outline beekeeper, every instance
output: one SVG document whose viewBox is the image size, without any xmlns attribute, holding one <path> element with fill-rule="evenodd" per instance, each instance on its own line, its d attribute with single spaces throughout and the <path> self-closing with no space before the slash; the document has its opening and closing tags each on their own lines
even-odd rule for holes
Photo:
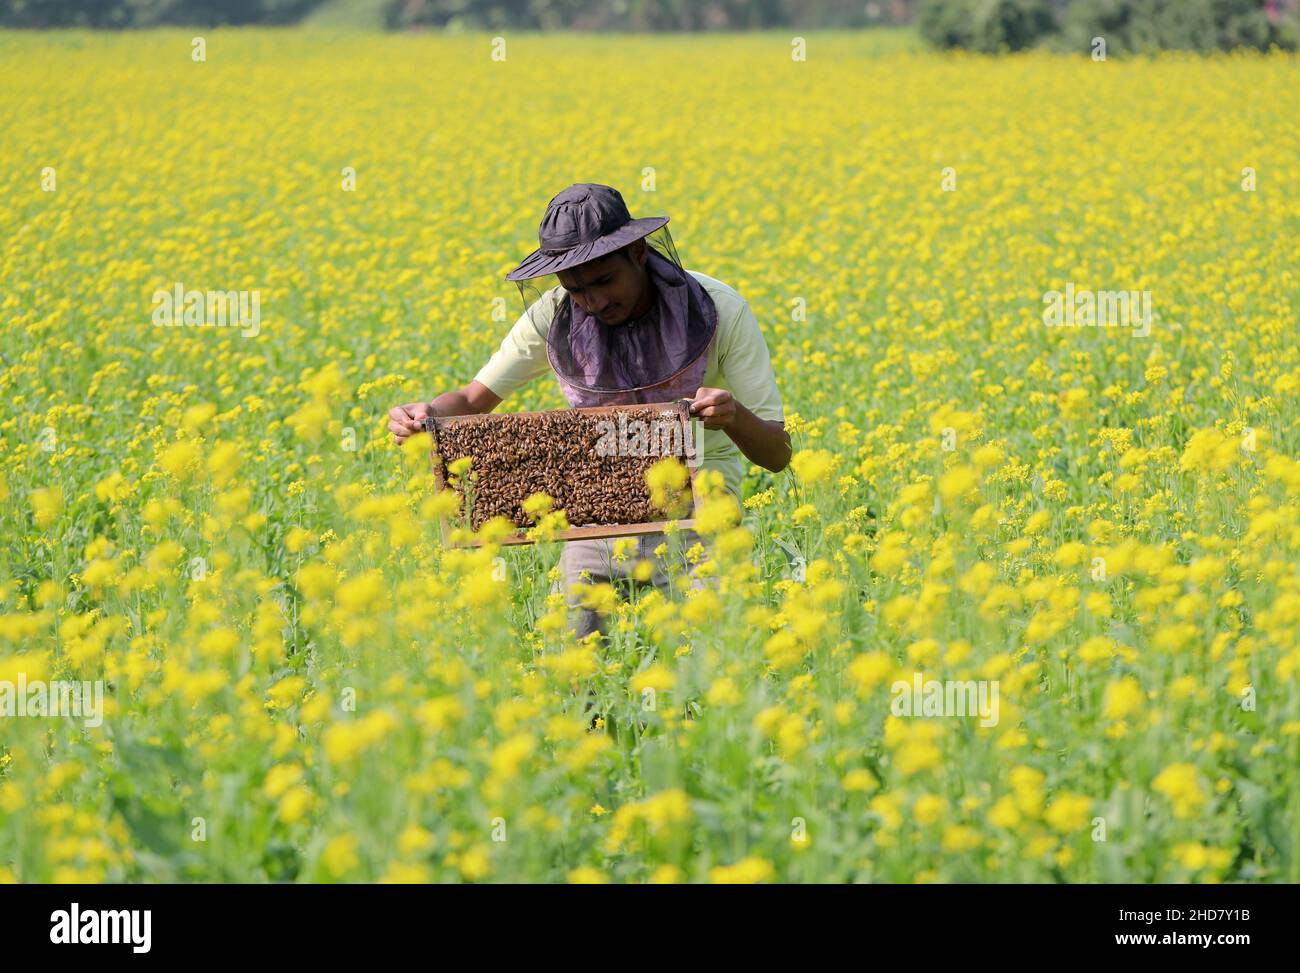
<svg viewBox="0 0 1300 973">
<path fill-rule="evenodd" d="M 392 408 L 388 427 L 399 444 L 421 428 L 424 417 L 488 413 L 520 387 L 552 370 L 570 407 L 654 403 L 688 397 L 704 428 L 700 465 L 720 472 L 728 490 L 740 501 L 743 470 L 740 456 L 776 473 L 788 466 L 791 448 L 769 353 L 751 307 L 733 288 L 707 275 L 682 269 L 664 216 L 633 219 L 619 191 L 605 185 L 586 183 L 569 186 L 550 201 L 539 228 L 539 247 L 506 276 L 518 286 L 524 310 L 496 352 L 468 385 L 426 402 Z M 613 538 L 566 541 L 560 564 L 564 589 L 578 615 L 573 624 L 578 637 L 606 628 L 604 618 L 579 606 L 573 586 L 589 583 L 629 581 L 638 559 L 654 565 L 650 583 L 663 587 L 668 579 L 663 533 L 636 537 L 637 549 L 615 563 Z M 679 557 L 695 538 L 691 531 L 681 531 L 682 543 L 671 546 Z"/>
</svg>

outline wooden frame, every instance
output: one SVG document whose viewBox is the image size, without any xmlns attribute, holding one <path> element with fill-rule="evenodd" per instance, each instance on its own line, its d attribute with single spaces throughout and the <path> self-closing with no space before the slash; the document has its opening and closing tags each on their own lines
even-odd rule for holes
<svg viewBox="0 0 1300 973">
<path fill-rule="evenodd" d="M 591 407 L 563 410 L 591 414 L 611 414 L 652 409 L 677 412 L 683 420 L 685 433 L 682 444 L 690 443 L 693 448 L 690 455 L 683 457 L 690 481 L 692 498 L 692 515 L 700 502 L 697 481 L 697 473 L 702 461 L 702 424 L 690 415 L 689 398 L 667 402 Z M 572 527 L 556 532 L 553 539 L 562 541 L 637 536 L 663 532 L 670 522 L 682 529 L 694 528 L 695 520 L 692 516 L 674 521 L 665 520 L 628 524 L 592 525 Z M 423 426 L 432 436 L 432 446 L 430 456 L 436 489 L 440 492 L 449 488 L 443 478 L 438 446 L 440 428 L 464 419 L 477 418 L 480 414 L 465 416 L 427 417 Z M 439 515 L 438 519 L 444 547 L 481 547 L 483 542 L 475 538 L 463 543 L 453 543 L 447 517 Z M 537 543 L 523 531 L 507 536 L 495 542 L 505 546 Z M 545 411 L 518 412 L 511 415 L 541 415 Z"/>
</svg>

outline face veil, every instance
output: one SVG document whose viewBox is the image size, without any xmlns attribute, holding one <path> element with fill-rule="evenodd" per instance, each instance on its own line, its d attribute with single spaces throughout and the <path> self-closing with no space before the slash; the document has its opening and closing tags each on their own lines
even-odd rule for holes
<svg viewBox="0 0 1300 973">
<path fill-rule="evenodd" d="M 665 383 L 699 360 L 707 351 L 717 329 L 717 311 L 707 291 L 681 265 L 666 225 L 643 238 L 647 244 L 646 285 L 654 293 L 647 313 L 610 326 L 586 311 L 570 296 L 555 274 L 517 281 L 524 313 L 538 335 L 546 340 L 549 360 L 561 382 L 581 391 L 595 393 L 637 392 Z M 567 270 L 582 282 L 584 266 L 580 264 Z"/>
</svg>

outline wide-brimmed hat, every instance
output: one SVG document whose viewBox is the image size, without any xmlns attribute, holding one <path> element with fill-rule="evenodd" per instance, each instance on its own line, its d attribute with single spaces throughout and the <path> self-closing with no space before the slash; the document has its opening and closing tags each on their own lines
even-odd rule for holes
<svg viewBox="0 0 1300 973">
<path fill-rule="evenodd" d="M 552 274 L 602 257 L 663 227 L 669 220 L 666 216 L 633 219 L 620 193 L 614 188 L 599 184 L 583 183 L 571 185 L 552 199 L 539 226 L 539 247 L 506 275 L 506 280 L 519 281 Z"/>
</svg>

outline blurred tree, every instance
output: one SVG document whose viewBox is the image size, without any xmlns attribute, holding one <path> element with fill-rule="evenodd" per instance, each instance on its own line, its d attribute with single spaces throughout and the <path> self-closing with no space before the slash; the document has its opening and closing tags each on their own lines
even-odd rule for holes
<svg viewBox="0 0 1300 973">
<path fill-rule="evenodd" d="M 1075 0 L 1065 12 L 1061 43 L 1066 48 L 1083 51 L 1088 49 L 1093 37 L 1105 37 L 1108 53 L 1129 53 L 1166 49 L 1210 51 L 1246 47 L 1265 49 L 1272 45 L 1294 49 L 1294 17 L 1284 18 L 1285 8 L 1277 3 L 1270 4 L 1264 0 Z"/>
<path fill-rule="evenodd" d="M 62 27 L 115 28 L 145 27 L 163 24 L 210 26 L 225 24 L 293 23 L 322 0 L 0 0 L 0 26 L 33 28 Z"/>
<path fill-rule="evenodd" d="M 876 0 L 366 0 L 365 23 L 379 18 L 389 28 L 586 30 L 665 31 L 850 28 L 885 23 L 917 23 L 923 36 L 938 47 L 962 47 L 981 51 L 1018 50 L 1037 43 L 1063 25 L 1059 43 L 1070 50 L 1085 50 L 1093 36 L 1106 36 L 1109 49 L 1119 52 L 1164 48 L 1208 50 L 1236 47 L 1295 46 L 1295 0 Z M 164 24 L 195 25 L 296 23 L 326 0 L 0 0 L 0 27 L 56 27 L 127 28 Z"/>
<path fill-rule="evenodd" d="M 923 0 L 918 13 L 917 25 L 922 36 L 933 45 L 943 48 L 957 47 L 988 53 L 1019 50 L 1036 44 L 1054 30 L 1056 24 L 1048 0 Z"/>
</svg>

